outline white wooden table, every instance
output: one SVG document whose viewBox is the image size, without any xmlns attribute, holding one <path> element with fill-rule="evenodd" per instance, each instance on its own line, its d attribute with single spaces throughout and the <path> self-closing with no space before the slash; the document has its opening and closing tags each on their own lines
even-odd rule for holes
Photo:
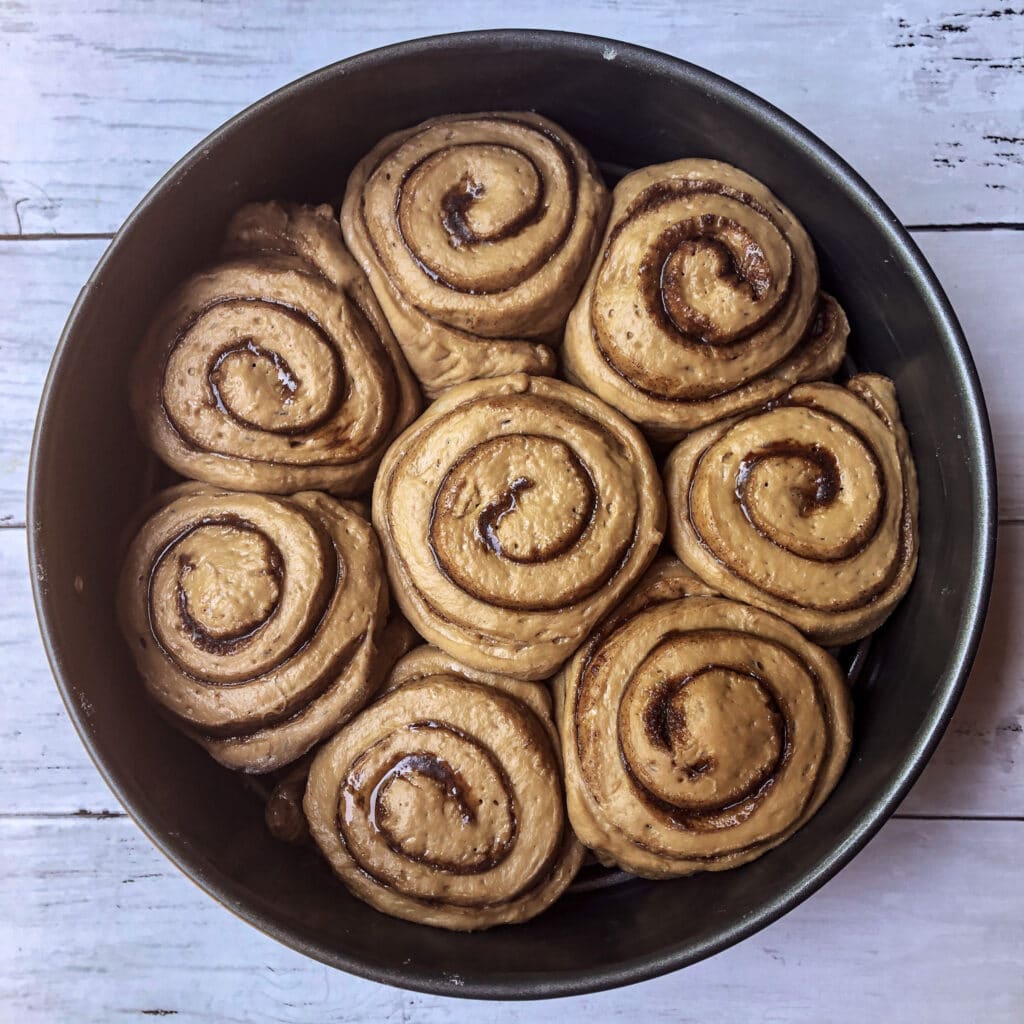
<svg viewBox="0 0 1024 1024">
<path fill-rule="evenodd" d="M 739 0 L 687 4 L 674 0 L 594 0 L 560 8 L 549 0 L 507 0 L 495 10 L 462 0 L 256 3 L 113 0 L 98 5 L 0 0 L 0 526 L 0 648 L 0 1020 L 5 1022 L 216 1021 L 530 1021 L 555 1015 L 566 1020 L 1004 1022 L 1024 1021 L 1024 607 L 1024 379 L 1019 354 L 1024 276 L 1024 10 L 994 4 L 807 0 L 762 6 Z M 737 947 L 676 975 L 625 990 L 547 1004 L 473 1004 L 400 992 L 331 971 L 265 939 L 200 893 L 151 847 L 105 789 L 66 719 L 41 651 L 26 575 L 24 492 L 29 443 L 40 388 L 59 332 L 77 292 L 121 220 L 167 167 L 220 122 L 269 91 L 328 62 L 387 42 L 445 31 L 506 25 L 576 29 L 664 49 L 731 77 L 795 115 L 854 164 L 908 224 L 946 287 L 966 329 L 986 390 L 998 450 L 1001 524 L 995 591 L 982 649 L 964 700 L 934 760 L 899 812 L 851 866 L 795 912 Z"/>
</svg>

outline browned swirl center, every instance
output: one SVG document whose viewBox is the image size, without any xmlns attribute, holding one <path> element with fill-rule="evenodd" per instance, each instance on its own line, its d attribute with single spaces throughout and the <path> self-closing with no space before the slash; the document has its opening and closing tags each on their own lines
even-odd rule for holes
<svg viewBox="0 0 1024 1024">
<path fill-rule="evenodd" d="M 496 294 L 513 287 L 535 274 L 565 242 L 573 223 L 577 184 L 574 165 L 558 141 L 522 122 L 499 120 L 495 123 L 518 131 L 523 145 L 493 140 L 444 142 L 400 172 L 385 171 L 384 191 L 394 191 L 394 237 L 432 283 L 468 295 Z M 387 259 L 396 255 L 382 248 L 378 240 L 378 251 Z M 389 225 L 371 225 L 372 232 L 376 227 L 390 234 Z M 401 164 L 398 153 L 390 158 Z"/>
<path fill-rule="evenodd" d="M 759 241 L 745 227 L 725 217 L 706 214 L 671 225 L 654 240 L 640 266 L 641 291 L 650 316 L 672 335 L 678 333 L 712 346 L 741 340 L 764 324 L 785 300 L 785 292 L 771 288 L 774 273 L 767 255 Z"/>
<path fill-rule="evenodd" d="M 739 667 L 709 665 L 684 678 L 666 681 L 652 691 L 641 716 L 648 742 L 670 756 L 677 782 L 685 781 L 688 792 L 682 799 L 656 776 L 645 778 L 643 761 L 633 771 L 650 790 L 680 811 L 718 813 L 758 792 L 776 771 L 785 745 L 785 724 L 776 700 L 765 682 Z M 743 745 L 727 742 L 744 735 Z"/>
<path fill-rule="evenodd" d="M 513 176 L 501 176 L 489 187 L 470 172 L 465 174 L 443 194 L 440 202 L 442 223 L 453 248 L 497 242 L 514 236 L 541 215 L 544 195 L 543 184 L 535 164 L 522 154 L 507 151 L 507 158 L 513 162 Z"/>
<path fill-rule="evenodd" d="M 700 663 L 701 654 L 725 653 L 730 637 L 721 633 L 696 633 L 667 638 L 641 662 L 623 692 L 618 715 L 619 750 L 625 767 L 637 786 L 669 819 L 690 828 L 700 819 L 728 817 L 729 811 L 757 798 L 776 776 L 788 749 L 786 717 L 770 683 L 759 674 L 758 665 L 766 663 L 753 652 L 748 661 L 735 664 L 723 659 Z M 680 664 L 694 666 L 679 673 Z"/>
<path fill-rule="evenodd" d="M 793 460 L 794 464 L 790 487 L 801 516 L 805 517 L 834 501 L 842 487 L 838 463 L 833 453 L 819 444 L 802 445 L 794 441 L 777 441 L 749 453 L 741 461 L 736 480 L 736 493 L 749 517 L 753 514 L 748 501 L 748 490 L 751 486 L 751 478 L 765 459 L 778 459 Z"/>
<path fill-rule="evenodd" d="M 166 413 L 180 434 L 200 449 L 216 451 L 223 442 L 225 416 L 233 424 L 269 435 L 304 435 L 317 431 L 336 416 L 346 394 L 346 382 L 337 347 L 313 315 L 275 300 L 225 297 L 202 310 L 183 331 L 167 358 L 162 398 Z M 205 379 L 205 390 L 197 389 L 191 378 Z"/>
<path fill-rule="evenodd" d="M 274 542 L 255 525 L 233 516 L 210 517 L 188 528 L 166 546 L 153 565 L 149 586 L 151 629 L 160 646 L 188 672 L 202 679 L 204 672 L 204 655 L 228 657 L 250 644 L 277 613 L 284 576 L 284 557 Z M 176 618 L 153 614 L 153 608 L 169 606 L 177 610 Z"/>
<path fill-rule="evenodd" d="M 746 519 L 763 536 L 796 555 L 818 561 L 837 561 L 852 556 L 876 530 L 883 508 L 877 502 L 866 507 L 867 514 L 856 530 L 824 551 L 817 536 L 786 528 L 786 523 L 776 514 L 781 500 L 793 509 L 798 520 L 806 520 L 835 503 L 844 489 L 838 460 L 832 451 L 818 443 L 804 444 L 790 440 L 778 440 L 750 452 L 740 461 L 735 483 L 735 493 Z"/>
<path fill-rule="evenodd" d="M 566 355 L 570 372 L 581 379 L 605 374 L 605 366 L 647 398 L 688 404 L 713 399 L 750 384 L 787 360 L 799 344 L 812 317 L 817 289 L 817 266 L 810 240 L 795 219 L 757 182 L 733 168 L 714 161 L 678 161 L 659 170 L 668 176 L 643 187 L 660 168 L 651 168 L 627 177 L 618 189 L 612 224 L 603 254 L 584 293 L 587 316 L 571 317 L 566 336 Z M 605 398 L 614 393 L 629 404 L 620 382 L 606 378 Z M 589 366 L 582 353 L 595 347 L 603 362 Z M 692 411 L 662 409 L 658 415 L 688 418 Z M 652 410 L 645 398 L 633 396 L 642 407 Z M 728 182 L 748 184 L 755 195 Z"/>
<path fill-rule="evenodd" d="M 281 553 L 267 537 L 252 527 L 211 523 L 194 529 L 176 545 L 178 605 L 182 626 L 194 645 L 210 653 L 228 653 L 250 639 L 267 621 L 278 606 L 283 568 Z"/>
<path fill-rule="evenodd" d="M 283 664 L 316 633 L 342 570 L 334 544 L 317 521 L 288 506 L 274 504 L 269 515 L 263 507 L 252 507 L 253 519 L 222 510 L 182 523 L 151 561 L 146 599 L 149 629 L 160 650 L 191 678 L 205 686 L 243 684 Z M 230 504 L 230 497 L 224 496 L 219 505 Z"/>
<path fill-rule="evenodd" d="M 520 601 L 507 593 L 507 583 L 498 577 L 500 562 L 523 566 L 539 566 L 563 556 L 577 545 L 593 522 L 597 504 L 596 487 L 585 465 L 568 445 L 553 437 L 529 434 L 500 436 L 475 445 L 451 467 L 439 487 L 431 515 L 429 538 L 437 565 L 465 591 L 487 597 L 494 604 L 519 605 Z"/>
<path fill-rule="evenodd" d="M 435 871 L 462 876 L 490 871 L 502 862 L 515 842 L 518 828 L 510 783 L 494 754 L 472 736 L 444 723 L 425 721 L 411 724 L 381 739 L 352 764 L 343 785 L 338 827 L 357 859 L 367 841 L 378 835 L 401 863 L 423 865 Z M 384 864 L 360 861 L 361 868 L 382 883 L 403 889 L 403 878 L 391 876 Z M 358 822 L 367 821 L 372 836 L 362 834 Z"/>
<path fill-rule="evenodd" d="M 724 473 L 723 482 L 730 481 L 738 511 L 737 526 L 754 529 L 759 538 L 800 558 L 820 563 L 834 563 L 857 555 L 877 532 L 885 509 L 885 488 L 877 457 L 869 441 L 848 424 L 816 412 L 783 407 L 758 417 L 765 428 L 759 435 L 736 428 L 702 457 L 697 469 L 702 482 L 707 474 Z M 724 522 L 729 510 L 720 509 L 716 513 Z M 735 454 L 756 439 L 743 456 Z M 784 434 L 786 426 L 803 428 Z M 716 539 L 714 550 L 722 549 Z"/>
<path fill-rule="evenodd" d="M 446 830 L 461 829 L 472 831 L 477 823 L 476 807 L 471 788 L 460 772 L 443 759 L 427 752 L 416 752 L 402 757 L 386 771 L 375 787 L 371 799 L 370 818 L 374 827 L 378 829 L 393 852 L 441 870 L 459 874 L 470 874 L 492 869 L 501 859 L 511 837 L 508 833 L 485 837 L 453 859 L 432 851 L 430 842 L 419 820 L 426 818 L 431 826 L 440 825 Z"/>
<path fill-rule="evenodd" d="M 215 360 L 209 374 L 210 386 L 218 407 L 245 425 L 260 429 L 274 428 L 275 424 L 256 422 L 251 416 L 270 406 L 289 406 L 294 400 L 294 396 L 302 382 L 282 356 L 271 350 L 264 349 L 251 338 L 244 338 L 237 344 L 222 351 Z"/>
</svg>

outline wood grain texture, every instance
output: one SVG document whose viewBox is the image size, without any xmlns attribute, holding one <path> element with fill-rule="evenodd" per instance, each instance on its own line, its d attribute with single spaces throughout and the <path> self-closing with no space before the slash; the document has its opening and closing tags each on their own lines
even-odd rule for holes
<svg viewBox="0 0 1024 1024">
<path fill-rule="evenodd" d="M 537 1020 L 670 1022 L 676 1024 L 745 1021 L 916 1024 L 960 1024 L 964 1021 L 1017 1024 L 1024 1001 L 1024 921 L 1009 894 L 1019 885 L 1019 851 L 1024 838 L 1022 822 L 890 822 L 854 863 L 798 909 L 744 943 L 685 971 L 632 988 L 549 1003 L 492 1003 L 484 1006 L 402 992 L 346 976 L 305 959 L 255 932 L 194 888 L 124 819 L 79 821 L 25 819 L 0 821 L 0 918 L 0 1003 L 3 1020 L 104 1024 L 165 1016 L 178 1022 L 374 1022 L 438 1024 L 482 1019 L 495 1024 L 531 1024 Z"/>
<path fill-rule="evenodd" d="M 25 495 L 30 447 L 39 398 L 52 356 L 73 303 L 105 248 L 107 241 L 51 241 L 0 242 L 0 526 L 25 524 Z"/>
<path fill-rule="evenodd" d="M 46 240 L 0 242 L 0 525 L 23 525 L 28 456 L 38 399 L 50 359 L 70 308 L 107 244 L 105 240 Z M 1002 518 L 1024 520 L 1024 417 L 1020 413 L 1019 291 L 1024 275 L 1024 231 L 919 232 L 916 238 L 947 290 L 963 324 L 983 382 L 996 441 L 1000 488 L 1000 509 Z"/>
<path fill-rule="evenodd" d="M 1024 618 L 1024 524 L 1004 524 L 1000 530 L 992 599 L 981 646 L 965 692 L 942 741 L 922 775 L 901 806 L 900 814 L 966 816 L 1024 816 L 1024 667 L 1020 655 L 1019 625 Z"/>
<path fill-rule="evenodd" d="M 996 448 L 1000 517 L 1005 520 L 1024 520 L 1024 414 L 1019 396 L 1022 377 L 1022 352 L 1020 338 L 1021 283 L 1024 279 L 1024 231 L 957 232 L 920 232 L 914 237 L 943 285 L 963 327 L 982 382 Z"/>
<path fill-rule="evenodd" d="M 1020 220 L 1024 183 L 1024 9 L 995 4 L 960 7 L 922 0 L 880 6 L 870 0 L 752 5 L 735 0 L 712 4 L 681 4 L 671 0 L 590 0 L 571 6 L 524 0 L 489 6 L 464 1 L 412 5 L 406 0 L 363 0 L 342 4 L 299 4 L 285 0 L 242 6 L 227 1 L 144 4 L 127 0 L 69 8 L 56 0 L 9 0 L 0 6 L 0 40 L 16 60 L 0 60 L 0 234 L 112 232 L 168 166 L 228 117 L 273 89 L 339 58 L 390 42 L 452 30 L 520 25 L 590 32 L 655 47 L 715 70 L 776 103 L 830 143 L 876 186 L 902 219 L 911 224 Z"/>
</svg>

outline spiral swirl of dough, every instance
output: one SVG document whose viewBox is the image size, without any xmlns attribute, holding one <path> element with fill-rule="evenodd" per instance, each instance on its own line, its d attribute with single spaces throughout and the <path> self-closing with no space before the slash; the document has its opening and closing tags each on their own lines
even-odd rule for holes
<svg viewBox="0 0 1024 1024">
<path fill-rule="evenodd" d="M 607 215 L 608 195 L 591 158 L 571 136 L 547 119 L 528 111 L 443 116 L 386 137 L 357 165 L 349 180 L 341 214 L 346 240 L 363 267 L 413 369 L 429 396 L 465 380 L 516 373 L 553 374 L 556 360 L 548 345 L 559 341 L 569 311 L 590 268 Z"/>
<path fill-rule="evenodd" d="M 627 603 L 569 662 L 555 683 L 570 819 L 579 838 L 605 863 L 645 877 L 661 878 L 729 868 L 748 862 L 787 839 L 813 815 L 837 783 L 848 756 L 851 733 L 851 708 L 845 680 L 834 659 L 776 616 L 717 596 L 676 562 L 657 564 Z"/>
<path fill-rule="evenodd" d="M 527 920 L 544 910 L 568 887 L 582 863 L 583 850 L 569 828 L 565 811 L 557 737 L 545 688 L 504 677 L 467 670 L 434 648 L 417 648 L 397 665 L 381 698 L 351 721 L 318 753 L 311 767 L 304 805 L 314 839 L 350 892 L 382 912 L 424 924 L 456 930 L 474 930 Z"/>
<path fill-rule="evenodd" d="M 547 678 L 568 657 L 598 619 L 618 601 L 652 560 L 663 535 L 664 505 L 661 483 L 650 453 L 637 429 L 598 399 L 570 385 L 547 378 L 517 375 L 466 383 L 450 390 L 402 435 L 385 456 L 374 492 L 373 519 L 381 539 L 396 600 L 418 633 L 470 666 L 526 679 Z"/>
<path fill-rule="evenodd" d="M 678 440 L 689 431 L 713 421 L 766 403 L 797 382 L 832 376 L 842 360 L 849 328 L 843 311 L 832 297 L 819 293 L 818 267 L 811 240 L 795 217 L 760 182 L 732 166 L 712 160 L 688 159 L 635 171 L 617 185 L 603 249 L 570 316 L 566 331 L 564 353 L 567 377 L 593 391 L 660 440 Z"/>
<path fill-rule="evenodd" d="M 388 615 L 388 595 L 378 543 L 369 523 L 332 498 L 318 492 L 302 492 L 289 499 L 223 491 L 191 485 L 148 519 L 130 546 L 120 580 L 119 611 L 124 632 L 145 685 L 173 722 L 228 767 L 261 774 L 291 763 L 332 732 L 365 703 L 383 680 L 377 646 Z"/>
<path fill-rule="evenodd" d="M 720 422 L 688 436 L 673 452 L 666 463 L 666 484 L 670 505 L 670 538 L 677 554 L 696 574 L 724 594 L 776 613 L 819 642 L 834 646 L 863 638 L 882 623 L 909 588 L 917 563 L 917 477 L 892 382 L 876 374 L 862 374 L 851 379 L 845 387 L 829 384 L 799 384 L 767 410 Z"/>
<path fill-rule="evenodd" d="M 274 202 L 243 207 L 230 223 L 221 261 L 188 279 L 164 303 L 143 341 L 133 369 L 132 406 L 144 440 L 168 465 L 187 477 L 238 490 L 285 493 L 313 487 L 349 497 L 369 489 L 383 450 L 419 411 L 419 391 L 367 281 L 343 245 L 339 225 L 329 206 L 307 207 Z"/>
</svg>

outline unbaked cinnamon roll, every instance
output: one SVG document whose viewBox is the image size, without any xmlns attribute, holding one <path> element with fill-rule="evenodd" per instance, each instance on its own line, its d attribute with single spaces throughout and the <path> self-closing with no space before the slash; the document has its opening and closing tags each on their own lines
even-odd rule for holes
<svg viewBox="0 0 1024 1024">
<path fill-rule="evenodd" d="M 444 394 L 395 443 L 382 461 L 374 492 L 373 519 L 381 539 L 396 600 L 419 634 L 470 666 L 526 679 L 546 679 L 575 649 L 599 618 L 623 596 L 654 557 L 664 532 L 664 502 L 661 483 L 647 446 L 634 426 L 595 397 L 567 384 L 547 378 L 516 375 L 462 384 Z"/>
<path fill-rule="evenodd" d="M 828 377 L 840 367 L 849 328 L 844 312 L 832 297 L 819 292 L 818 267 L 811 240 L 793 214 L 760 182 L 732 166 L 713 160 L 687 159 L 640 170 L 626 176 L 615 188 L 612 211 L 602 251 L 569 318 L 565 336 L 564 356 L 567 378 L 592 390 L 659 440 L 672 441 L 705 424 L 764 404 L 797 382 Z"/>
<path fill-rule="evenodd" d="M 119 611 L 124 633 L 146 687 L 174 723 L 228 767 L 261 774 L 289 764 L 339 727 L 379 688 L 386 667 L 377 653 L 388 610 L 387 588 L 377 540 L 370 525 L 342 504 L 321 493 L 302 492 L 289 499 L 208 489 L 181 493 L 146 522 L 130 546 L 120 580 Z"/>
<path fill-rule="evenodd" d="M 840 777 L 848 755 L 851 736 L 851 708 L 845 680 L 834 659 L 777 616 L 715 596 L 678 563 L 657 565 L 620 612 L 580 649 L 555 681 L 569 815 L 576 834 L 605 863 L 648 878 L 663 878 L 734 867 L 752 860 L 785 840 L 817 811 Z"/>
<path fill-rule="evenodd" d="M 142 343 L 133 372 L 132 407 L 145 442 L 170 466 L 185 476 L 233 489 L 286 494 L 309 487 L 349 496 L 368 490 L 386 446 L 419 411 L 419 391 L 367 281 L 343 245 L 339 225 L 329 206 L 309 207 L 270 202 L 243 207 L 230 222 L 221 262 L 189 278 L 163 305 Z"/>
<path fill-rule="evenodd" d="M 591 158 L 577 142 L 553 122 L 529 111 L 442 116 L 384 138 L 356 167 L 349 180 L 342 210 L 342 223 L 348 245 L 362 265 L 417 377 L 431 397 L 458 382 L 516 372 L 553 374 L 557 363 L 549 344 L 559 341 L 565 320 L 590 267 L 607 215 L 608 195 Z"/>
<path fill-rule="evenodd" d="M 311 767 L 304 806 L 313 836 L 341 880 L 353 894 L 384 913 L 423 924 L 466 931 L 528 920 L 547 908 L 568 887 L 583 861 L 583 850 L 570 830 L 565 812 L 557 737 L 545 688 L 495 675 L 482 677 L 435 650 L 419 648 L 400 662 L 380 699 L 359 714 L 319 751 Z"/>
<path fill-rule="evenodd" d="M 874 373 L 853 377 L 845 387 L 829 384 L 798 384 L 768 409 L 721 422 L 694 433 L 677 446 L 666 463 L 666 484 L 670 505 L 670 536 L 677 555 L 701 578 L 726 595 L 775 612 L 821 643 L 837 646 L 864 637 L 883 622 L 908 589 L 916 567 L 918 546 L 916 472 L 891 381 Z"/>
</svg>

